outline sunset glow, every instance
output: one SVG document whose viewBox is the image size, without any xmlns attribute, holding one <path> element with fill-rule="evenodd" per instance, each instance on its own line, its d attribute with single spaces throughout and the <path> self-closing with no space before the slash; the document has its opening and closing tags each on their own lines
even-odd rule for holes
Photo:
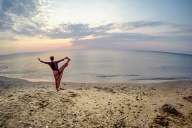
<svg viewBox="0 0 192 128">
<path fill-rule="evenodd" d="M 141 50 L 149 49 L 158 51 L 161 50 L 169 52 L 173 52 L 192 53 L 192 23 L 192 19 L 190 15 L 192 2 L 188 0 L 181 1 L 177 0 L 163 0 L 159 1 L 147 0 L 142 1 L 136 0 L 100 0 L 96 1 L 84 0 L 71 1 L 55 0 L 54 1 L 48 0 L 32 0 L 27 2 L 24 0 L 0 0 L 0 39 L 1 45 L 0 50 L 0 54 L 5 54 L 23 52 L 55 50 L 65 48 L 72 48 L 77 46 L 82 48 L 91 47 L 107 48 L 111 49 L 119 47 L 126 49 L 134 49 L 135 44 L 142 45 L 137 47 Z M 161 44 L 162 48 L 147 42 L 157 42 Z M 146 43 L 145 47 L 142 46 Z M 88 43 L 88 46 L 84 45 Z"/>
<path fill-rule="evenodd" d="M 24 38 L 26 37 L 15 40 L 17 41 L 12 42 L 12 44 L 8 46 L 8 47 L 7 51 L 12 52 L 21 52 L 19 51 L 28 52 L 33 52 L 46 51 L 54 49 L 67 49 L 72 47 L 72 39 L 57 39 L 53 40 L 48 38 L 39 38 L 35 37 L 31 38 Z"/>
</svg>

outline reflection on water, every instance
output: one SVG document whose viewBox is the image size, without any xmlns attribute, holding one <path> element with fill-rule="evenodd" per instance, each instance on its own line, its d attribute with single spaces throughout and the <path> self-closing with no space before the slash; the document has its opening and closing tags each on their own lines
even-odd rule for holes
<svg viewBox="0 0 192 128">
<path fill-rule="evenodd" d="M 192 56 L 187 55 L 171 54 L 163 53 L 131 51 L 107 50 L 65 50 L 67 51 L 51 52 L 44 53 L 24 54 L 16 55 L 0 56 L 0 75 L 11 77 L 22 78 L 38 81 L 38 80 L 53 81 L 52 72 L 48 66 L 37 61 L 37 57 L 40 57 L 42 60 L 49 61 L 49 56 L 54 55 L 56 59 L 60 59 L 66 57 L 64 56 L 69 56 L 72 60 L 69 66 L 65 71 L 64 76 L 64 81 L 83 82 L 124 82 L 128 80 L 137 80 L 152 79 L 150 80 L 158 79 L 156 80 L 165 79 L 192 79 Z"/>
</svg>

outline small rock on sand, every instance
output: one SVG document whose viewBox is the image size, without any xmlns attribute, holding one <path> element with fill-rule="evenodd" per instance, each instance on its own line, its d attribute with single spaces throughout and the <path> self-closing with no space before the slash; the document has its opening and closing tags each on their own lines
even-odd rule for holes
<svg viewBox="0 0 192 128">
<path fill-rule="evenodd" d="M 158 128 L 158 126 L 162 126 L 165 127 L 169 126 L 169 123 L 167 118 L 162 116 L 159 116 L 159 115 L 155 118 L 154 118 L 153 122 L 150 127 L 151 128 Z"/>
<path fill-rule="evenodd" d="M 184 97 L 182 98 L 192 103 L 192 96 L 186 96 L 188 97 Z"/>
<path fill-rule="evenodd" d="M 180 118 L 183 114 L 176 110 L 174 106 L 170 104 L 164 104 L 161 108 L 161 110 L 165 113 L 177 116 L 180 116 Z"/>
</svg>

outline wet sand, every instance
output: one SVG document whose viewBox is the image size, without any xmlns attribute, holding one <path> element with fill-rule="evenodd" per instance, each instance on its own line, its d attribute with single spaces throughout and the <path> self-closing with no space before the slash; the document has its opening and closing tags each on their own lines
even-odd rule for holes
<svg viewBox="0 0 192 128">
<path fill-rule="evenodd" d="M 187 80 L 183 81 L 175 81 L 155 83 L 141 83 L 143 82 L 136 83 L 132 82 L 128 83 L 63 83 L 62 86 L 65 90 L 57 92 L 54 89 L 53 83 L 47 82 L 31 82 L 23 80 L 3 77 L 0 77 L 0 127 L 5 128 L 192 128 L 192 81 Z"/>
</svg>

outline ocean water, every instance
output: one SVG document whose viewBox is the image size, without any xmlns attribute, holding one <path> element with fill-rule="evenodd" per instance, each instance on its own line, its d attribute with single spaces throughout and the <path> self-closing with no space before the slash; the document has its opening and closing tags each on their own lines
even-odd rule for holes
<svg viewBox="0 0 192 128">
<path fill-rule="evenodd" d="M 66 56 L 70 57 L 72 61 L 68 67 L 64 72 L 63 81 L 72 82 L 124 82 L 134 80 L 163 80 L 192 79 L 192 55 L 167 53 L 157 52 L 137 51 L 109 50 L 87 49 L 89 50 L 68 50 L 53 52 L 33 53 L 29 53 L 6 55 L 0 55 L 0 76 L 4 76 L 16 78 L 20 78 L 29 80 L 34 81 L 53 81 L 52 71 L 47 65 L 40 63 L 37 59 L 39 56 L 42 60 L 49 61 L 49 56 L 54 55 L 56 59 L 60 59 Z M 60 63 L 61 66 L 64 63 Z"/>
</svg>

